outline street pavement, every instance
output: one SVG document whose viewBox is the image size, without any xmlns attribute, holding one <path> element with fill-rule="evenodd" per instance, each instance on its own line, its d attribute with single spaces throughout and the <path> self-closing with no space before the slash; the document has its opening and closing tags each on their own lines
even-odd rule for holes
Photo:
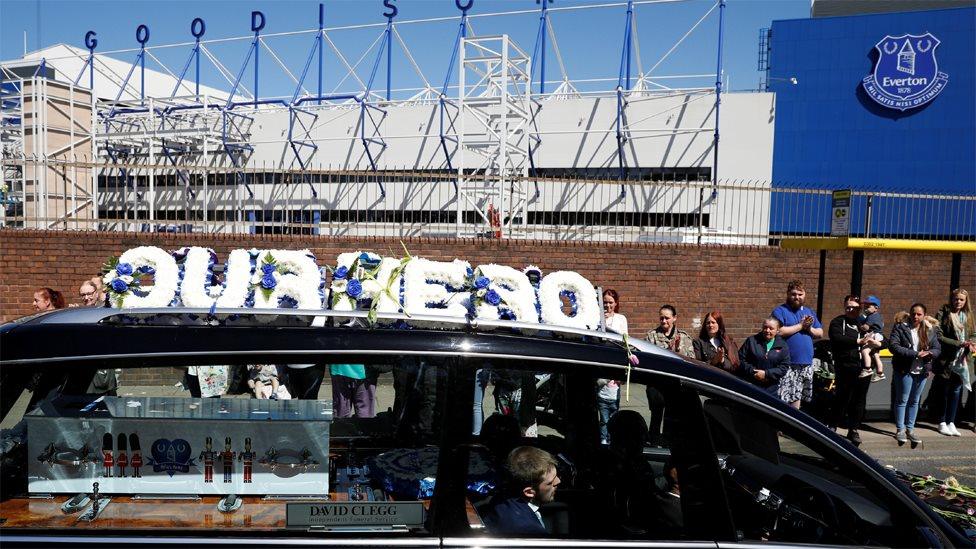
<svg viewBox="0 0 976 549">
<path fill-rule="evenodd" d="M 921 475 L 930 475 L 942 479 L 952 475 L 962 484 L 976 487 L 976 435 L 971 428 L 971 424 L 964 424 L 966 428 L 959 427 L 961 437 L 949 437 L 939 434 L 936 426 L 924 423 L 916 425 L 915 433 L 923 440 L 914 450 L 908 443 L 900 447 L 894 438 L 895 429 L 893 424 L 884 422 L 867 423 L 859 430 L 863 442 L 860 448 L 883 465 L 890 465 L 901 471 Z M 841 430 L 842 435 L 847 433 Z"/>
</svg>

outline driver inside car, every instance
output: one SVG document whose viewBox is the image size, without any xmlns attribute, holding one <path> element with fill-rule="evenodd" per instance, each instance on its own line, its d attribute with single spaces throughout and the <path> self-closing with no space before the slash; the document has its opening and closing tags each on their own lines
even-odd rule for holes
<svg viewBox="0 0 976 549">
<path fill-rule="evenodd" d="M 539 511 L 540 507 L 554 500 L 556 491 L 561 481 L 557 473 L 557 463 L 554 457 L 545 451 L 527 445 L 513 449 L 506 461 L 506 468 L 509 475 L 507 490 L 494 500 L 483 520 L 491 533 L 503 535 L 544 535 L 548 533 L 548 529 Z"/>
</svg>

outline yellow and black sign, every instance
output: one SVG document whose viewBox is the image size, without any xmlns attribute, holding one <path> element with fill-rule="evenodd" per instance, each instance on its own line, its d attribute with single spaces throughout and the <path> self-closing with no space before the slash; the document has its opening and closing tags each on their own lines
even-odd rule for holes
<svg viewBox="0 0 976 549">
<path fill-rule="evenodd" d="M 847 237 L 850 233 L 850 215 L 852 190 L 837 190 L 832 193 L 831 226 L 830 236 L 834 237 Z"/>
</svg>

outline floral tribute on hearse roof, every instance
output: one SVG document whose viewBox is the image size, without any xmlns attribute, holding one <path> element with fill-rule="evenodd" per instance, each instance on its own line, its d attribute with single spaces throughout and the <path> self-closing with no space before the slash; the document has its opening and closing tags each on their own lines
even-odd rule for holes
<svg viewBox="0 0 976 549">
<path fill-rule="evenodd" d="M 210 248 L 186 247 L 169 252 L 154 246 L 133 247 L 105 264 L 104 276 L 109 306 L 122 309 L 168 307 L 332 310 L 337 311 L 367 311 L 369 323 L 374 324 L 380 314 L 432 315 L 487 320 L 510 320 L 596 330 L 602 317 L 595 288 L 584 276 L 568 270 L 545 274 L 532 264 L 522 270 L 492 263 L 474 266 L 460 258 L 446 263 L 413 256 L 404 248 L 404 257 L 383 256 L 366 250 L 338 254 L 335 266 L 320 267 L 310 250 L 236 249 L 229 253 L 221 276 L 216 272 L 217 254 Z"/>
</svg>

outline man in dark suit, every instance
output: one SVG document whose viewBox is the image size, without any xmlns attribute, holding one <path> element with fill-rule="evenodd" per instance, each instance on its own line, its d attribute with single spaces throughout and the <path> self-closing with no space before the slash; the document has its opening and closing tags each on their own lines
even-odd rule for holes
<svg viewBox="0 0 976 549">
<path fill-rule="evenodd" d="M 678 479 L 677 467 L 670 460 L 664 463 L 663 476 L 666 486 L 664 491 L 656 493 L 653 497 L 658 507 L 657 512 L 651 514 L 651 522 L 656 526 L 659 539 L 678 539 L 682 533 L 683 527 L 683 518 L 681 506 L 680 485 Z"/>
<path fill-rule="evenodd" d="M 491 533 L 506 535 L 543 535 L 548 532 L 538 509 L 543 505 L 553 501 L 556 489 L 560 483 L 556 468 L 556 461 L 548 452 L 529 446 L 522 446 L 510 451 L 506 461 L 506 468 L 510 478 L 510 492 L 494 500 L 484 518 L 485 523 Z"/>
</svg>

